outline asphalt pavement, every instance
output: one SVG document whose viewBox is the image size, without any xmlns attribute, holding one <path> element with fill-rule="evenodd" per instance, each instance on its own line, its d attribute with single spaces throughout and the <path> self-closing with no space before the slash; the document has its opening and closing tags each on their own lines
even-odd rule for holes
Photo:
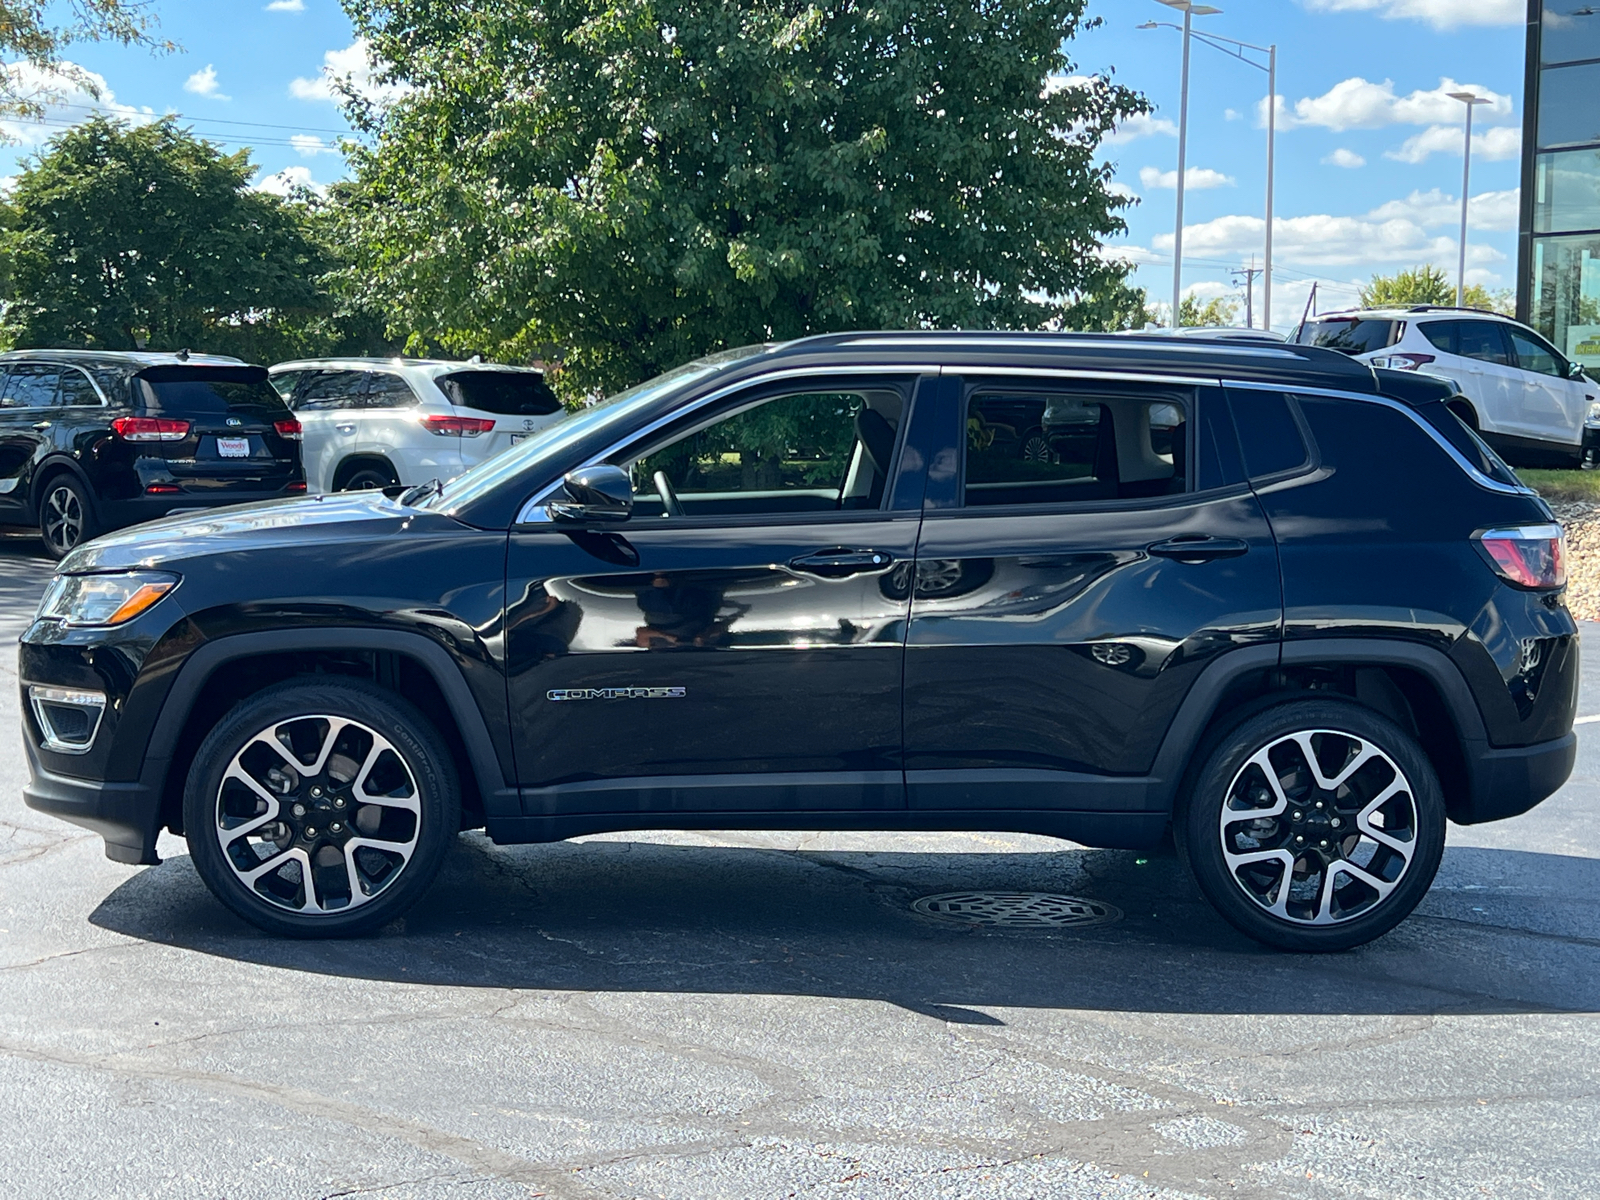
<svg viewBox="0 0 1600 1200">
<path fill-rule="evenodd" d="M 0 1196 L 303 1198 L 775 1198 L 1382 1197 L 1591 1197 L 1600 1194 L 1600 724 L 1583 725 L 1574 780 L 1534 813 L 1499 825 L 1452 830 L 1441 876 L 1415 916 L 1377 944 L 1338 956 L 1287 956 L 1242 939 L 1207 908 L 1170 855 L 1098 851 L 1015 834 L 622 833 L 545 846 L 502 847 L 464 834 L 438 886 L 412 914 L 373 938 L 329 944 L 272 940 L 233 918 L 204 891 L 181 840 L 163 835 L 161 867 L 132 868 L 105 860 L 98 837 L 25 809 L 14 651 L 0 653 Z M 1120 921 L 1075 929 L 972 928 L 913 912 L 918 897 L 962 890 L 1057 891 L 1117 906 Z M 0 537 L 0 637 L 15 638 L 51 573 L 32 541 Z M 1583 712 L 1600 716 L 1600 652 L 1586 666 Z"/>
</svg>

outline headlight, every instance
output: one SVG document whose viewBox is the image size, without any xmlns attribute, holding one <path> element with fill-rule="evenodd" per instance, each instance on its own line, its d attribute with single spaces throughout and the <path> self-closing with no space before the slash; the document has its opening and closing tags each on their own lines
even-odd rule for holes
<svg viewBox="0 0 1600 1200">
<path fill-rule="evenodd" d="M 40 603 L 37 618 L 59 621 L 68 626 L 113 626 L 127 622 L 148 609 L 178 585 L 179 577 L 158 572 L 130 572 L 126 573 L 56 576 Z"/>
</svg>

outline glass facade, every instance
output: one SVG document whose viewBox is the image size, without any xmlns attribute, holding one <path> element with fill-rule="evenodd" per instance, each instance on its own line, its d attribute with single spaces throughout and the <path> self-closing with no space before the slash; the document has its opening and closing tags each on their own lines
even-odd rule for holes
<svg viewBox="0 0 1600 1200">
<path fill-rule="evenodd" d="M 1530 0 L 1525 116 L 1519 315 L 1570 358 L 1600 372 L 1600 4 L 1580 0 Z"/>
</svg>

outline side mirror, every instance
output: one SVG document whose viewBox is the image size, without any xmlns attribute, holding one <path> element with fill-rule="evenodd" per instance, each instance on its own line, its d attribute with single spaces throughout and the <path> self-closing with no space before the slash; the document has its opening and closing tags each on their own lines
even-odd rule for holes
<svg viewBox="0 0 1600 1200">
<path fill-rule="evenodd" d="M 564 477 L 563 484 L 568 499 L 553 501 L 547 506 L 552 520 L 565 523 L 622 522 L 631 518 L 634 497 L 631 479 L 626 469 L 610 464 L 597 464 L 573 470 Z"/>
<path fill-rule="evenodd" d="M 1580 380 L 1586 378 L 1585 368 L 1583 364 L 1576 362 L 1569 362 L 1567 365 L 1567 378 L 1575 380 Z"/>
</svg>

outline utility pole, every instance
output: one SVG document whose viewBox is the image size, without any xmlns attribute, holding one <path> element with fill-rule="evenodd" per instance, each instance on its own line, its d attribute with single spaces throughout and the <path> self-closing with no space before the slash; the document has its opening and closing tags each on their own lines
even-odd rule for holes
<svg viewBox="0 0 1600 1200">
<path fill-rule="evenodd" d="M 1253 292 L 1255 279 L 1266 274 L 1264 270 L 1255 266 L 1255 259 L 1253 255 L 1249 265 L 1233 271 L 1235 285 L 1239 283 L 1242 274 L 1245 292 L 1246 314 L 1246 328 L 1255 329 L 1253 314 Z M 1263 325 L 1270 329 L 1270 310 Z"/>
</svg>

